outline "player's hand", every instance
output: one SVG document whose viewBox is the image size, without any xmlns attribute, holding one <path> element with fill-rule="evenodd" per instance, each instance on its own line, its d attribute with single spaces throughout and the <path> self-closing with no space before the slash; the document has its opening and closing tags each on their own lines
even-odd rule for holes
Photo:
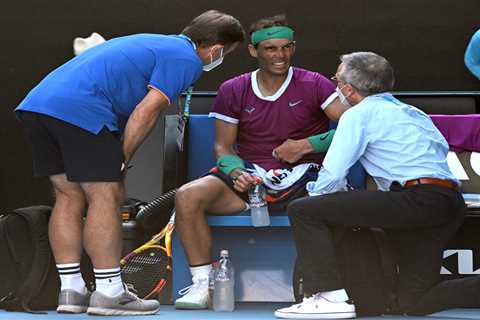
<svg viewBox="0 0 480 320">
<path fill-rule="evenodd" d="M 132 165 L 131 165 L 124 161 L 123 163 L 122 161 L 120 172 L 121 170 L 122 178 L 125 179 L 127 172 L 127 170 L 131 168 L 132 167 L 134 166 Z"/>
<path fill-rule="evenodd" d="M 234 169 L 230 174 L 230 178 L 231 177 L 233 181 L 233 185 L 234 189 L 240 192 L 247 192 L 251 185 L 258 183 L 257 178 L 254 176 L 243 170 L 238 169 Z"/>
<path fill-rule="evenodd" d="M 301 159 L 304 155 L 312 151 L 308 151 L 312 149 L 312 145 L 305 139 L 298 140 L 288 139 L 279 146 L 273 150 L 272 155 L 276 160 L 283 162 L 290 163 L 294 163 Z"/>
</svg>

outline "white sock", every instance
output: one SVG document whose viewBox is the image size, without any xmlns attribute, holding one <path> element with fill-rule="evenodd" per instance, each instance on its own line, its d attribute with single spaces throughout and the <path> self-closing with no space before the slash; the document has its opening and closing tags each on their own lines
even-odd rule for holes
<svg viewBox="0 0 480 320">
<path fill-rule="evenodd" d="M 339 289 L 337 290 L 321 292 L 320 291 L 320 295 L 324 298 L 332 302 L 344 302 L 350 299 L 345 289 Z"/>
<path fill-rule="evenodd" d="M 111 297 L 117 296 L 121 294 L 125 291 L 121 277 L 120 266 L 115 268 L 105 269 L 100 269 L 94 268 L 95 281 L 96 285 L 96 291 L 108 296 Z"/>
<path fill-rule="evenodd" d="M 210 271 L 211 271 L 212 267 L 211 263 L 206 265 L 198 266 L 194 267 L 190 267 L 190 271 L 192 275 L 192 278 L 199 279 L 208 279 Z"/>
<path fill-rule="evenodd" d="M 87 292 L 86 285 L 80 271 L 80 263 L 69 263 L 67 264 L 57 264 L 56 266 L 60 277 L 61 285 L 61 290 L 73 290 L 79 293 L 84 294 Z"/>
</svg>

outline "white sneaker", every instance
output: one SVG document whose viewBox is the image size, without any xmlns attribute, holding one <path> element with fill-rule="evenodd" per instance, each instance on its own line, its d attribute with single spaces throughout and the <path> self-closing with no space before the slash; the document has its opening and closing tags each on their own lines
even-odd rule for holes
<svg viewBox="0 0 480 320">
<path fill-rule="evenodd" d="M 276 317 L 280 318 L 295 319 L 344 319 L 356 317 L 355 306 L 347 302 L 333 302 L 326 299 L 319 294 L 317 294 L 308 298 L 304 298 L 302 303 L 296 304 L 286 308 L 279 309 L 274 313 Z"/>
<path fill-rule="evenodd" d="M 175 307 L 178 309 L 208 309 L 208 300 L 209 296 L 208 291 L 208 278 L 198 278 L 194 277 L 192 280 L 193 284 L 179 291 L 178 293 L 184 296 L 175 300 Z"/>
</svg>

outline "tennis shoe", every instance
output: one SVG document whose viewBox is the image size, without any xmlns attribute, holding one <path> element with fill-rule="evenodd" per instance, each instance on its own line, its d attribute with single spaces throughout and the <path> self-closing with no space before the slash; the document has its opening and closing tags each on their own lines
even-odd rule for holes
<svg viewBox="0 0 480 320">
<path fill-rule="evenodd" d="M 274 313 L 276 317 L 290 319 L 343 319 L 356 318 L 355 305 L 348 302 L 336 302 L 330 301 L 318 294 L 303 299 L 303 302 L 284 308 L 279 309 Z"/>
<path fill-rule="evenodd" d="M 209 296 L 208 291 L 208 277 L 193 277 L 192 281 L 193 284 L 179 291 L 179 294 L 184 296 L 175 301 L 175 307 L 178 309 L 207 309 Z"/>
<path fill-rule="evenodd" d="M 62 313 L 82 313 L 86 312 L 89 305 L 89 301 L 91 293 L 88 291 L 84 294 L 78 292 L 70 289 L 61 290 L 59 294 L 57 312 Z"/>
<path fill-rule="evenodd" d="M 160 303 L 156 300 L 146 300 L 139 298 L 136 294 L 132 292 L 124 284 L 125 291 L 119 295 L 112 297 L 103 294 L 97 291 L 93 292 L 90 298 L 90 305 L 87 310 L 87 313 L 91 315 L 145 315 L 156 314 L 160 308 Z"/>
</svg>

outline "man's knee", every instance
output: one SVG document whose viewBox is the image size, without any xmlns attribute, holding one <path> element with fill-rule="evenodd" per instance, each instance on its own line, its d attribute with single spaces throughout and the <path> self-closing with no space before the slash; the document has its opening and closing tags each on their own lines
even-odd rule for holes
<svg viewBox="0 0 480 320">
<path fill-rule="evenodd" d="M 119 182 L 90 182 L 88 183 L 82 183 L 81 185 L 83 190 L 84 190 L 87 201 L 90 204 L 107 202 L 115 205 L 116 206 L 120 206 L 123 202 L 125 197 L 123 184 Z"/>
<path fill-rule="evenodd" d="M 185 209 L 195 207 L 201 207 L 203 202 L 205 201 L 205 197 L 203 195 L 203 190 L 208 187 L 202 187 L 202 185 L 197 183 L 187 183 L 179 188 L 176 193 L 175 198 L 175 206 L 178 212 L 185 214 L 187 214 L 193 210 L 183 210 Z"/>
<path fill-rule="evenodd" d="M 294 219 L 295 219 L 299 216 L 302 216 L 304 210 L 304 206 L 305 198 L 300 198 L 292 201 L 288 204 L 287 209 L 288 216 L 289 216 L 291 220 Z"/>
<path fill-rule="evenodd" d="M 57 175 L 49 177 L 52 184 L 53 190 L 54 195 L 56 200 L 65 200 L 82 202 L 85 201 L 85 195 L 83 191 L 78 183 L 69 182 L 64 175 Z"/>
</svg>

